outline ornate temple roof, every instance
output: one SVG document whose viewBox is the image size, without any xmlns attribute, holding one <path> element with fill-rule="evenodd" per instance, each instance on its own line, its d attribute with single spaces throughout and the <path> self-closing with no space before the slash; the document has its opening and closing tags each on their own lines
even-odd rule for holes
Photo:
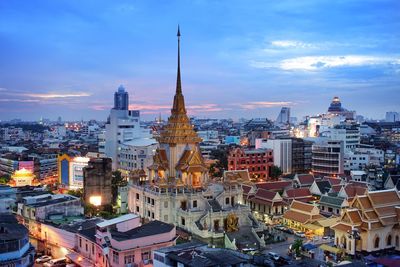
<svg viewBox="0 0 400 267">
<path fill-rule="evenodd" d="M 173 106 L 171 110 L 171 115 L 168 119 L 168 123 L 161 131 L 160 136 L 156 139 L 162 144 L 197 144 L 202 140 L 193 129 L 186 111 L 184 99 L 182 92 L 181 80 L 180 65 L 180 31 L 178 26 L 178 64 L 177 75 L 176 92 L 174 97 Z"/>
</svg>

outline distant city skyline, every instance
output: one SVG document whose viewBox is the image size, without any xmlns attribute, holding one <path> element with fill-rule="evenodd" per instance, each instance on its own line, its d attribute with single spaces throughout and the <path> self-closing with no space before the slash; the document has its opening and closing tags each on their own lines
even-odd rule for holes
<svg viewBox="0 0 400 267">
<path fill-rule="evenodd" d="M 174 1 L 167 3 L 152 1 L 88 1 L 78 2 L 64 1 L 18 2 L 7 0 L 0 2 L 0 120 L 20 119 L 25 120 L 37 120 L 41 117 L 55 120 L 60 116 L 65 120 L 96 119 L 104 121 L 113 105 L 113 94 L 122 84 L 130 96 L 130 109 L 141 109 L 142 119 L 151 120 L 161 113 L 164 119 L 169 115 L 176 81 L 176 28 L 179 22 L 181 29 L 182 87 L 190 116 L 217 118 L 266 117 L 274 120 L 282 107 L 291 107 L 291 116 L 300 117 L 325 113 L 333 97 L 338 96 L 345 108 L 374 119 L 384 119 L 386 111 L 399 111 L 400 87 L 400 31 L 400 1 L 278 1 L 274 2 L 252 1 L 250 6 L 246 1 Z"/>
</svg>

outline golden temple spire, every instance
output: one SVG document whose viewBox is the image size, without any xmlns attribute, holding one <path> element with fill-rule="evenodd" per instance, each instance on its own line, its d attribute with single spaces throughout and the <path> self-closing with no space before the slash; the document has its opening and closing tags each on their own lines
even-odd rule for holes
<svg viewBox="0 0 400 267">
<path fill-rule="evenodd" d="M 178 26 L 178 30 L 177 34 L 178 42 L 178 64 L 177 73 L 176 92 L 174 98 L 173 107 L 171 111 L 172 114 L 177 114 L 182 113 L 186 114 L 184 99 L 182 92 L 181 83 L 180 63 L 180 35 L 181 37 L 179 25 Z"/>
</svg>

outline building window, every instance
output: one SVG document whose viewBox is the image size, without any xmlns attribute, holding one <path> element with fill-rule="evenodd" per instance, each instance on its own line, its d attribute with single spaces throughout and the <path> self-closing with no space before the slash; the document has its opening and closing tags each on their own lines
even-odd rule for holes
<svg viewBox="0 0 400 267">
<path fill-rule="evenodd" d="M 164 257 L 158 254 L 154 253 L 154 260 L 156 260 L 160 262 L 164 263 Z"/>
<path fill-rule="evenodd" d="M 181 224 L 184 225 L 185 225 L 185 218 L 181 217 Z"/>
<path fill-rule="evenodd" d="M 142 260 L 149 260 L 150 259 L 150 255 L 149 251 L 145 251 L 147 252 L 143 252 L 142 255 Z"/>
<path fill-rule="evenodd" d="M 136 199 L 139 200 L 139 195 L 140 194 L 136 193 Z"/>
<path fill-rule="evenodd" d="M 391 246 L 392 244 L 392 236 L 390 235 L 388 235 L 387 240 L 387 246 Z"/>
<path fill-rule="evenodd" d="M 134 255 L 126 255 L 124 258 L 124 263 L 127 264 L 134 263 Z"/>
<path fill-rule="evenodd" d="M 164 208 L 168 208 L 168 201 L 165 201 L 164 204 Z"/>
<path fill-rule="evenodd" d="M 225 200 L 225 204 L 228 205 L 229 203 L 229 198 L 228 196 Z"/>
<path fill-rule="evenodd" d="M 139 212 L 139 206 L 136 206 L 136 212 L 140 213 Z"/>
<path fill-rule="evenodd" d="M 193 208 L 197 208 L 197 200 L 194 200 L 193 203 Z"/>
<path fill-rule="evenodd" d="M 154 217 L 154 212 L 151 213 L 151 218 L 154 219 L 155 215 Z"/>
<path fill-rule="evenodd" d="M 167 222 L 168 220 L 168 215 L 164 215 L 164 222 Z"/>
<path fill-rule="evenodd" d="M 79 247 L 82 248 L 82 238 L 79 238 Z"/>
<path fill-rule="evenodd" d="M 374 243 L 374 248 L 379 248 L 379 244 L 380 240 L 379 237 L 376 237 Z"/>
<path fill-rule="evenodd" d="M 154 199 L 151 199 L 151 205 L 154 206 L 155 204 L 155 203 Z"/>
<path fill-rule="evenodd" d="M 150 217 L 150 211 L 147 211 L 147 216 Z"/>
<path fill-rule="evenodd" d="M 114 250 L 112 256 L 113 254 L 113 262 L 119 264 L 119 253 L 115 251 Z"/>
<path fill-rule="evenodd" d="M 88 244 L 86 242 L 85 246 L 85 250 L 88 251 Z"/>
</svg>

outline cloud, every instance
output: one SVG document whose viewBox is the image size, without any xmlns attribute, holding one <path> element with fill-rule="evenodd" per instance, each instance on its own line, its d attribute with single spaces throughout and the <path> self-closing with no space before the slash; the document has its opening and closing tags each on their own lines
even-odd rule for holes
<svg viewBox="0 0 400 267">
<path fill-rule="evenodd" d="M 266 108 L 278 107 L 287 106 L 291 106 L 295 104 L 293 102 L 285 101 L 278 101 L 274 102 L 268 101 L 258 101 L 256 102 L 249 102 L 242 104 L 237 104 L 242 108 L 247 110 L 251 109 Z"/>
<path fill-rule="evenodd" d="M 389 56 L 381 57 L 377 56 L 357 55 L 346 55 L 342 56 L 310 56 L 298 57 L 287 59 L 282 60 L 277 63 L 266 62 L 260 61 L 250 61 L 250 66 L 257 68 L 279 68 L 285 70 L 297 70 L 312 71 L 331 68 L 348 67 L 360 67 L 364 66 L 385 65 L 395 66 L 400 65 L 400 57 L 387 57 Z"/>
<path fill-rule="evenodd" d="M 28 103 L 35 103 L 40 102 L 40 101 L 36 99 L 37 100 L 33 99 L 14 99 L 10 98 L 6 99 L 1 98 L 0 101 L 1 102 L 13 102 Z"/>
<path fill-rule="evenodd" d="M 49 99 L 60 98 L 68 98 L 83 97 L 87 97 L 92 95 L 87 93 L 82 92 L 78 92 L 76 93 L 26 93 L 20 94 L 23 96 L 35 98 Z"/>
<path fill-rule="evenodd" d="M 286 70 L 309 70 L 309 71 L 328 68 L 347 67 L 358 67 L 363 66 L 384 65 L 386 64 L 391 65 L 398 65 L 400 62 L 400 58 L 396 59 L 389 57 L 383 57 L 360 55 L 348 55 L 344 56 L 313 56 L 299 57 L 285 60 L 281 61 L 279 65 L 281 69 Z"/>
<path fill-rule="evenodd" d="M 278 40 L 274 41 L 271 41 L 271 45 L 276 47 L 289 48 L 312 48 L 316 47 L 316 46 L 310 43 L 300 42 L 302 41 L 288 40 Z"/>
</svg>

